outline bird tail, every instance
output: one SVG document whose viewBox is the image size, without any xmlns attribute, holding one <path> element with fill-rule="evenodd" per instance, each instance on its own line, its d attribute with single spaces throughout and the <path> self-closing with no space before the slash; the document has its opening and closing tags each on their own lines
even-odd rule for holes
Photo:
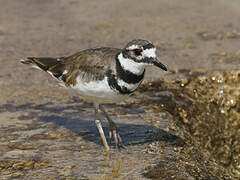
<svg viewBox="0 0 240 180">
<path fill-rule="evenodd" d="M 21 59 L 20 62 L 27 65 L 30 65 L 35 68 L 45 71 L 54 77 L 58 79 L 62 76 L 65 70 L 65 65 L 61 62 L 61 58 L 57 58 L 41 57 L 29 57 L 26 59 Z"/>
</svg>

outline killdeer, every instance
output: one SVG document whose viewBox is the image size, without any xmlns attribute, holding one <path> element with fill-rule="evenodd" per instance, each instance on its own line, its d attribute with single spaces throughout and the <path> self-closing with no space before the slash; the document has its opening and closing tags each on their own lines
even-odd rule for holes
<svg viewBox="0 0 240 180">
<path fill-rule="evenodd" d="M 102 130 L 101 124 L 97 117 L 99 110 L 102 111 L 108 121 L 110 129 L 109 133 L 110 141 L 113 137 L 116 145 L 119 146 L 122 141 L 115 124 L 103 107 L 102 104 L 107 103 L 119 102 L 135 91 L 143 81 L 146 67 L 154 65 L 166 71 L 168 69 L 157 59 L 156 52 L 156 48 L 150 41 L 138 39 L 130 42 L 122 49 L 108 47 L 104 47 L 84 50 L 67 57 L 54 58 L 46 57 L 29 57 L 20 61 L 24 64 L 29 64 L 48 73 L 56 79 L 57 79 L 60 84 L 65 87 L 77 91 L 83 99 L 94 104 L 95 106 L 95 121 L 97 125 L 104 145 L 107 151 L 109 148 Z"/>
</svg>

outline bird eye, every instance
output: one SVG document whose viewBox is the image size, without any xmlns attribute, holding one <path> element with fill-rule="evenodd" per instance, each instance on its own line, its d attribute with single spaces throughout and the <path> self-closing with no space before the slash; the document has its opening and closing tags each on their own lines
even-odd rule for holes
<svg viewBox="0 0 240 180">
<path fill-rule="evenodd" d="M 142 54 L 142 50 L 140 49 L 134 49 L 134 52 L 135 56 L 141 56 Z"/>
</svg>

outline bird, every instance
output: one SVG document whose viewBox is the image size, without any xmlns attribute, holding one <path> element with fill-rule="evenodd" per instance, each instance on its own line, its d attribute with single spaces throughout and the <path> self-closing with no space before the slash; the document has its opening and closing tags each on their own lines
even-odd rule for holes
<svg viewBox="0 0 240 180">
<path fill-rule="evenodd" d="M 111 103 L 115 103 L 124 100 L 138 88 L 144 79 L 145 69 L 150 66 L 155 66 L 167 72 L 167 67 L 157 59 L 157 49 L 151 41 L 140 39 L 134 39 L 126 44 L 123 48 L 103 47 L 82 50 L 70 56 L 53 58 L 54 57 L 28 57 L 19 61 L 22 63 L 28 65 L 46 72 L 56 79 L 60 85 L 78 92 L 79 97 L 84 100 L 91 103 L 95 106 L 95 121 L 102 139 L 102 141 L 107 151 L 110 149 L 105 137 L 100 121 L 98 119 L 99 111 L 101 110 L 108 121 L 109 125 L 109 137 L 110 141 L 114 139 L 115 144 L 118 148 L 122 145 L 122 140 L 118 131 L 115 123 L 108 114 L 102 104 Z"/>
</svg>

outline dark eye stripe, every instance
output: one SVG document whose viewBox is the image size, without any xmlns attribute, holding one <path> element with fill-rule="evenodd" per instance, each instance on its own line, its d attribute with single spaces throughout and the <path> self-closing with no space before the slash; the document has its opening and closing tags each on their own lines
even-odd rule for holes
<svg viewBox="0 0 240 180">
<path fill-rule="evenodd" d="M 134 53 L 136 56 L 140 56 L 142 54 L 142 50 L 140 49 L 136 49 L 135 48 Z"/>
<path fill-rule="evenodd" d="M 146 49 L 150 49 L 155 47 L 151 44 L 146 44 L 148 45 L 144 45 L 143 47 L 144 51 Z"/>
</svg>

